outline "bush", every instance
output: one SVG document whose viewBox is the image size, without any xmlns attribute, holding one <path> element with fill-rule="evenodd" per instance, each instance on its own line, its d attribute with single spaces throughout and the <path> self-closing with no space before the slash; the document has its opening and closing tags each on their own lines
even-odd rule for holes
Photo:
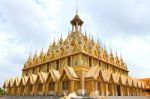
<svg viewBox="0 0 150 99">
<path fill-rule="evenodd" d="M 0 88 L 0 96 L 6 95 L 5 94 L 5 90 L 2 88 Z"/>
</svg>

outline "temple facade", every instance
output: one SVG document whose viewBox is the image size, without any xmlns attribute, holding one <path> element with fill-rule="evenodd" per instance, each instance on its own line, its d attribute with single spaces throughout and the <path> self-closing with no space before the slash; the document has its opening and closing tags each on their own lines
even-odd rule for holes
<svg viewBox="0 0 150 99">
<path fill-rule="evenodd" d="M 89 96 L 95 93 L 104 96 L 141 96 L 145 95 L 144 91 L 145 85 L 143 81 L 133 78 L 128 75 L 128 69 L 126 64 L 123 60 L 122 57 L 118 57 L 117 54 L 113 55 L 112 51 L 108 52 L 105 47 L 104 47 L 98 42 L 94 41 L 94 39 L 86 35 L 81 33 L 83 22 L 80 18 L 77 13 L 74 18 L 70 21 L 72 27 L 72 31 L 68 35 L 64 41 L 62 37 L 56 42 L 55 40 L 49 47 L 47 52 L 41 51 L 39 56 L 36 51 L 34 56 L 30 55 L 27 61 L 26 61 L 22 70 L 22 76 L 10 79 L 5 81 L 3 86 L 6 91 L 6 95 L 11 96 L 17 96 L 40 95 L 55 95 L 57 96 L 66 95 L 73 92 L 77 93 L 79 95 L 85 95 Z"/>
<path fill-rule="evenodd" d="M 144 81 L 145 85 L 145 90 L 144 88 L 146 96 L 150 96 L 150 78 L 142 78 L 144 79 L 139 79 L 143 81 Z"/>
</svg>

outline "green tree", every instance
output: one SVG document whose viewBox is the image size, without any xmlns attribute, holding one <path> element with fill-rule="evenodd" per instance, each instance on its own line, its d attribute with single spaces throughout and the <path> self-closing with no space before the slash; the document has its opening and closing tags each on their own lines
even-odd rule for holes
<svg viewBox="0 0 150 99">
<path fill-rule="evenodd" d="M 5 90 L 2 88 L 0 88 L 0 96 L 3 96 L 5 94 Z"/>
</svg>

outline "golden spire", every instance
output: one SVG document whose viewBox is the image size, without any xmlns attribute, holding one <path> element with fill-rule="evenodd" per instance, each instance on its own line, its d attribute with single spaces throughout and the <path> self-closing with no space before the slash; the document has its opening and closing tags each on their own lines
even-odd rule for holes
<svg viewBox="0 0 150 99">
<path fill-rule="evenodd" d="M 60 39 L 60 44 L 64 43 L 63 42 L 62 33 Z"/>
<path fill-rule="evenodd" d="M 37 50 L 36 48 L 35 53 L 33 60 L 37 59 L 38 55 L 37 57 Z"/>
<path fill-rule="evenodd" d="M 49 49 L 48 47 L 47 55 L 50 55 L 51 51 L 51 47 L 52 47 L 50 43 L 49 45 Z"/>
<path fill-rule="evenodd" d="M 110 55 L 113 56 L 112 52 L 112 48 L 110 46 Z"/>
<path fill-rule="evenodd" d="M 32 60 L 32 58 L 31 51 L 28 59 L 28 62 L 31 62 Z"/>
<path fill-rule="evenodd" d="M 117 53 L 117 50 L 116 52 L 115 61 L 116 65 L 119 65 L 119 61 Z"/>
<path fill-rule="evenodd" d="M 44 55 L 44 51 L 42 46 L 42 50 L 40 56 L 42 57 Z"/>
<path fill-rule="evenodd" d="M 55 38 L 54 36 L 53 47 L 57 46 L 56 45 Z"/>
<path fill-rule="evenodd" d="M 85 33 L 84 36 L 87 43 L 88 39 L 87 34 L 85 29 Z"/>
<path fill-rule="evenodd" d="M 92 36 L 92 43 L 94 43 L 93 34 Z"/>
<path fill-rule="evenodd" d="M 104 52 L 107 56 L 107 52 L 105 44 L 104 45 Z"/>
<path fill-rule="evenodd" d="M 112 48 L 110 46 L 110 53 L 111 57 L 113 57 Z"/>
<path fill-rule="evenodd" d="M 76 15 L 78 15 L 78 0 L 76 0 Z"/>
<path fill-rule="evenodd" d="M 118 57 L 117 52 L 116 50 L 116 55 L 115 57 L 118 61 Z"/>
<path fill-rule="evenodd" d="M 100 44 L 98 37 L 97 39 L 97 48 L 99 49 L 101 47 Z"/>
<path fill-rule="evenodd" d="M 99 45 L 99 39 L 97 37 L 97 42 Z"/>
<path fill-rule="evenodd" d="M 87 37 L 87 34 L 85 29 L 85 37 Z"/>
<path fill-rule="evenodd" d="M 51 43 L 49 43 L 49 48 L 51 48 Z"/>
<path fill-rule="evenodd" d="M 122 60 L 122 55 L 120 53 L 120 64 L 123 65 L 124 63 L 123 58 Z"/>
<path fill-rule="evenodd" d="M 113 53 L 111 47 L 110 48 L 110 52 L 109 56 L 109 60 L 112 64 L 114 62 L 114 58 Z"/>
<path fill-rule="evenodd" d="M 30 53 L 29 58 L 30 60 L 32 56 L 31 55 L 31 51 Z"/>
<path fill-rule="evenodd" d="M 89 33 L 89 42 L 91 39 L 91 35 Z"/>
</svg>

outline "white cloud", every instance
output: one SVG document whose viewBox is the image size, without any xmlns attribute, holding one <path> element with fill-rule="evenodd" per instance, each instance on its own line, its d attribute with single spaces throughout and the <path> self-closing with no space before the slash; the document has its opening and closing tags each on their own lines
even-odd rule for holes
<svg viewBox="0 0 150 99">
<path fill-rule="evenodd" d="M 125 61 L 128 65 L 129 71 L 130 71 L 130 75 L 134 76 L 132 77 L 138 77 L 136 78 L 141 77 L 139 78 L 144 77 L 149 77 L 150 75 L 148 71 L 149 69 L 150 60 L 149 62 L 150 56 L 149 58 L 150 52 L 149 53 L 150 48 L 149 43 L 150 41 L 146 41 L 146 38 L 149 37 L 150 37 L 150 35 L 148 35 L 141 37 L 133 35 L 132 36 L 130 35 L 131 36 L 125 35 L 127 36 L 118 36 L 111 38 L 107 38 L 108 42 L 107 43 L 108 46 L 110 41 L 112 42 L 110 44 L 115 52 L 116 48 L 118 51 L 118 55 L 121 56 L 119 55 L 120 53 L 123 57 Z"/>
<path fill-rule="evenodd" d="M 70 23 L 69 25 L 70 20 L 74 17 L 75 11 L 75 1 L 67 0 L 61 1 L 63 0 L 12 0 L 14 1 L 6 0 L 1 0 L 0 3 L 0 56 L 0 74 L 2 77 L 0 83 L 0 87 L 5 79 L 10 77 L 14 77 L 21 74 L 21 69 L 31 50 L 33 55 L 36 48 L 40 52 L 43 46 L 46 51 L 49 43 L 53 41 L 55 35 L 56 41 L 61 34 L 65 37 L 62 38 L 65 38 L 71 28 Z M 84 22 L 83 27 L 83 34 L 86 29 L 88 34 L 93 34 L 95 39 L 99 38 L 105 43 L 108 48 L 111 47 L 115 51 L 117 50 L 119 54 L 121 53 L 123 57 L 128 64 L 129 69 L 131 73 L 130 74 L 134 77 L 146 77 L 150 76 L 149 71 L 150 49 L 149 45 L 150 39 L 149 31 L 150 32 L 149 25 L 150 27 L 150 1 L 132 0 L 122 0 L 124 1 L 116 0 L 97 0 L 94 2 L 90 0 L 79 0 L 79 13 Z"/>
</svg>

